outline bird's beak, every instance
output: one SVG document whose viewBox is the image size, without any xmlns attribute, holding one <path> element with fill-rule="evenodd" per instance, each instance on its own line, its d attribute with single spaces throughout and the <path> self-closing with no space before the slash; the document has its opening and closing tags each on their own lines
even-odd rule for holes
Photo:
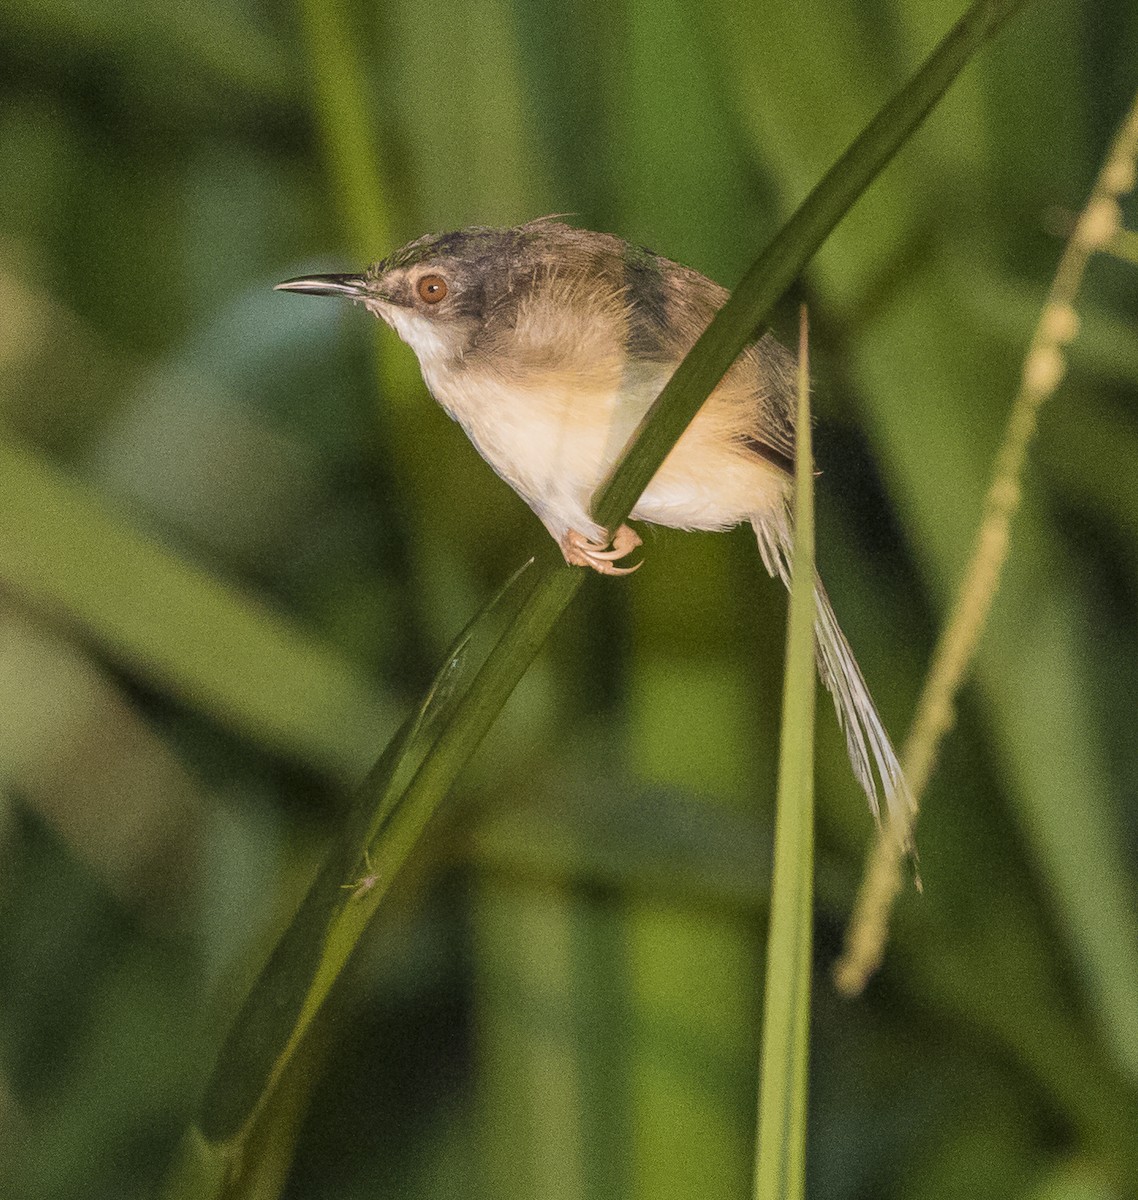
<svg viewBox="0 0 1138 1200">
<path fill-rule="evenodd" d="M 366 276 L 347 274 L 329 274 L 303 277 L 288 280 L 275 285 L 274 290 L 291 291 L 313 295 L 331 295 L 344 296 L 355 299 L 365 298 L 368 294 Z"/>
</svg>

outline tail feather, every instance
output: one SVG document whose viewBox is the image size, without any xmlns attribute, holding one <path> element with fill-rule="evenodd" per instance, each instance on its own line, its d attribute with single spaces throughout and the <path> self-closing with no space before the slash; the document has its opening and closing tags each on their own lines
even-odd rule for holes
<svg viewBox="0 0 1138 1200">
<path fill-rule="evenodd" d="M 852 768 L 865 793 L 875 817 L 879 819 L 881 791 L 896 829 L 907 831 L 914 805 L 898 759 L 852 651 L 838 623 L 820 578 L 815 574 L 815 624 L 817 668 L 820 676 L 833 698 L 839 723 L 844 732 Z M 774 516 L 755 517 L 752 521 L 764 565 L 772 577 L 780 578 L 789 589 L 791 579 L 792 527 L 789 509 Z"/>
</svg>

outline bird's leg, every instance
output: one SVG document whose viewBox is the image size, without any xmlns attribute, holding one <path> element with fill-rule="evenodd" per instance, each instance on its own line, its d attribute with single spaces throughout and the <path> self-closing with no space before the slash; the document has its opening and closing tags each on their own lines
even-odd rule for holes
<svg viewBox="0 0 1138 1200">
<path fill-rule="evenodd" d="M 611 540 L 603 542 L 595 541 L 576 531 L 570 530 L 563 535 L 559 543 L 566 562 L 570 565 L 587 566 L 602 574 L 616 576 L 627 575 L 638 569 L 642 562 L 626 567 L 617 566 L 616 561 L 622 559 L 642 544 L 641 537 L 627 525 L 622 525 Z"/>
</svg>

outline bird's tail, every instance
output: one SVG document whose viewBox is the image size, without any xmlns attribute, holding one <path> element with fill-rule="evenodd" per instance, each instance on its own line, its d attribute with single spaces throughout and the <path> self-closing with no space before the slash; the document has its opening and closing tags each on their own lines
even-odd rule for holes
<svg viewBox="0 0 1138 1200">
<path fill-rule="evenodd" d="M 849 757 L 856 776 L 864 790 L 875 818 L 880 818 L 880 796 L 882 791 L 894 830 L 901 833 L 907 844 L 914 804 L 896 754 L 851 649 L 839 625 L 819 576 L 815 575 L 815 636 L 817 669 L 822 680 L 833 697 L 839 723 L 845 734 Z M 791 578 L 790 562 L 793 545 L 791 511 L 784 507 L 777 515 L 764 514 L 751 519 L 763 561 L 771 577 L 779 577 L 789 589 Z"/>
</svg>

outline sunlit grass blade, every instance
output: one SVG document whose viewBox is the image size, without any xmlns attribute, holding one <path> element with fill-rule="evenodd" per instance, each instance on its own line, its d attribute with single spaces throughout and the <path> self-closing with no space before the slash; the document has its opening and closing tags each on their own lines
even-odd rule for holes
<svg viewBox="0 0 1138 1200">
<path fill-rule="evenodd" d="M 804 1195 L 807 1077 L 812 948 L 814 719 L 815 710 L 813 466 L 811 440 L 806 316 L 804 309 L 801 320 L 795 477 L 795 533 L 783 697 L 774 854 L 764 1002 L 754 1194 L 757 1200 L 793 1200 Z"/>
</svg>

